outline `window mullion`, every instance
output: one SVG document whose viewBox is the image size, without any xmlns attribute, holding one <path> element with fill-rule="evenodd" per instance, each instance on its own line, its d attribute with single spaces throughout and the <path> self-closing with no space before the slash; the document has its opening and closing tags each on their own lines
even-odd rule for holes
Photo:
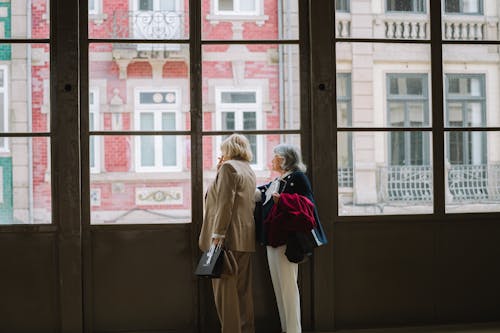
<svg viewBox="0 0 500 333">
<path fill-rule="evenodd" d="M 444 104 L 443 97 L 443 64 L 442 21 L 442 14 L 441 1 L 429 1 L 430 9 L 431 33 L 431 68 L 432 88 L 432 144 L 433 158 L 432 162 L 433 168 L 433 198 L 434 214 L 439 217 L 445 215 L 445 165 L 444 148 L 445 144 L 444 137 L 444 125 L 443 108 Z"/>
</svg>

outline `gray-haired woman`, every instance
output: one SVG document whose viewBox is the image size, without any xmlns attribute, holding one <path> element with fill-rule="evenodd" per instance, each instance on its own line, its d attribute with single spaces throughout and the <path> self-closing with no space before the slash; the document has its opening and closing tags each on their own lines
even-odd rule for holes
<svg viewBox="0 0 500 333">
<path fill-rule="evenodd" d="M 278 308 L 282 331 L 289 333 L 302 333 L 301 327 L 300 306 L 300 297 L 297 283 L 298 269 L 298 263 L 292 259 L 287 251 L 287 243 L 293 232 L 285 234 L 288 239 L 272 240 L 270 232 L 263 221 L 268 218 L 274 205 L 283 209 L 283 205 L 277 205 L 281 197 L 285 198 L 284 194 L 297 194 L 308 199 L 314 205 L 314 200 L 309 180 L 305 174 L 306 168 L 302 161 L 301 155 L 297 147 L 289 144 L 279 144 L 273 149 L 272 170 L 277 172 L 281 175 L 269 183 L 258 187 L 261 193 L 261 212 L 257 214 L 256 219 L 258 228 L 257 233 L 260 242 L 267 247 L 268 263 Z M 327 241 L 319 220 L 316 208 L 314 206 L 314 218 L 316 227 L 310 232 L 311 242 L 316 243 L 312 246 L 319 246 L 326 243 Z"/>
</svg>

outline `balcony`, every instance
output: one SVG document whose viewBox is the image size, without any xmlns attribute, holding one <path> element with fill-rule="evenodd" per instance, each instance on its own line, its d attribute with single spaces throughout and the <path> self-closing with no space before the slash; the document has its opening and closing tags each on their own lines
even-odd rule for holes
<svg viewBox="0 0 500 333">
<path fill-rule="evenodd" d="M 432 202 L 433 194 L 433 175 L 431 166 L 390 166 L 377 168 L 377 181 L 378 205 L 418 205 Z M 457 165 L 449 166 L 447 170 L 447 192 L 452 204 L 474 203 L 495 204 L 500 203 L 500 164 L 492 164 L 488 165 Z M 355 171 L 351 168 L 338 168 L 338 182 L 339 188 L 343 188 L 344 193 L 347 188 L 352 188 L 355 180 Z"/>
<path fill-rule="evenodd" d="M 171 40 L 182 39 L 184 36 L 184 23 L 185 13 L 176 11 L 113 11 L 111 18 L 111 38 L 118 38 L 145 40 Z M 177 51 L 181 48 L 179 44 L 140 44 L 137 46 L 138 50 L 155 51 Z"/>
<path fill-rule="evenodd" d="M 374 15 L 372 28 L 373 38 L 392 39 L 412 39 L 421 40 L 430 38 L 430 25 L 428 16 L 420 14 L 412 14 L 402 15 L 386 14 L 384 15 Z M 448 40 L 496 40 L 498 37 L 498 18 L 494 17 L 467 15 L 445 15 L 443 18 L 443 39 Z M 349 13 L 339 13 L 336 14 L 335 31 L 337 38 L 341 38 L 360 37 L 351 35 L 354 27 L 352 25 L 352 15 Z"/>
</svg>

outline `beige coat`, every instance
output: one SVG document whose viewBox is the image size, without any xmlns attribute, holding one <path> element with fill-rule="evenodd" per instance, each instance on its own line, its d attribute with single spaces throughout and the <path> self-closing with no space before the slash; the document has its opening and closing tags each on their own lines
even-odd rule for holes
<svg viewBox="0 0 500 333">
<path fill-rule="evenodd" d="M 247 252 L 251 252 L 255 251 L 255 224 L 253 215 L 255 203 L 256 177 L 248 162 L 237 160 L 227 160 L 220 168 L 213 183 L 208 188 L 205 201 L 205 210 L 204 219 L 199 238 L 199 246 L 202 251 L 208 250 L 211 244 L 213 234 L 225 236 L 224 244 L 227 249 L 234 251 Z"/>
</svg>

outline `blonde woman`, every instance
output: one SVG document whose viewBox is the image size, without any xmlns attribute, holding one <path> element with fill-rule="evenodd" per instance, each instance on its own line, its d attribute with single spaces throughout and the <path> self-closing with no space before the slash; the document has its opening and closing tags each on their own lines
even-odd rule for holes
<svg viewBox="0 0 500 333">
<path fill-rule="evenodd" d="M 250 166 L 252 155 L 248 138 L 234 133 L 221 143 L 222 156 L 217 166 L 217 174 L 214 181 L 208 188 L 206 195 L 204 220 L 199 238 L 199 246 L 202 251 L 208 250 L 212 244 L 217 244 L 222 242 L 225 248 L 233 252 L 237 265 L 236 273 L 230 276 L 224 275 L 219 279 L 212 279 L 212 283 L 216 308 L 221 325 L 221 333 L 254 333 L 254 312 L 253 308 L 251 255 L 255 250 L 255 227 L 253 214 L 255 205 L 256 176 Z"/>
</svg>

